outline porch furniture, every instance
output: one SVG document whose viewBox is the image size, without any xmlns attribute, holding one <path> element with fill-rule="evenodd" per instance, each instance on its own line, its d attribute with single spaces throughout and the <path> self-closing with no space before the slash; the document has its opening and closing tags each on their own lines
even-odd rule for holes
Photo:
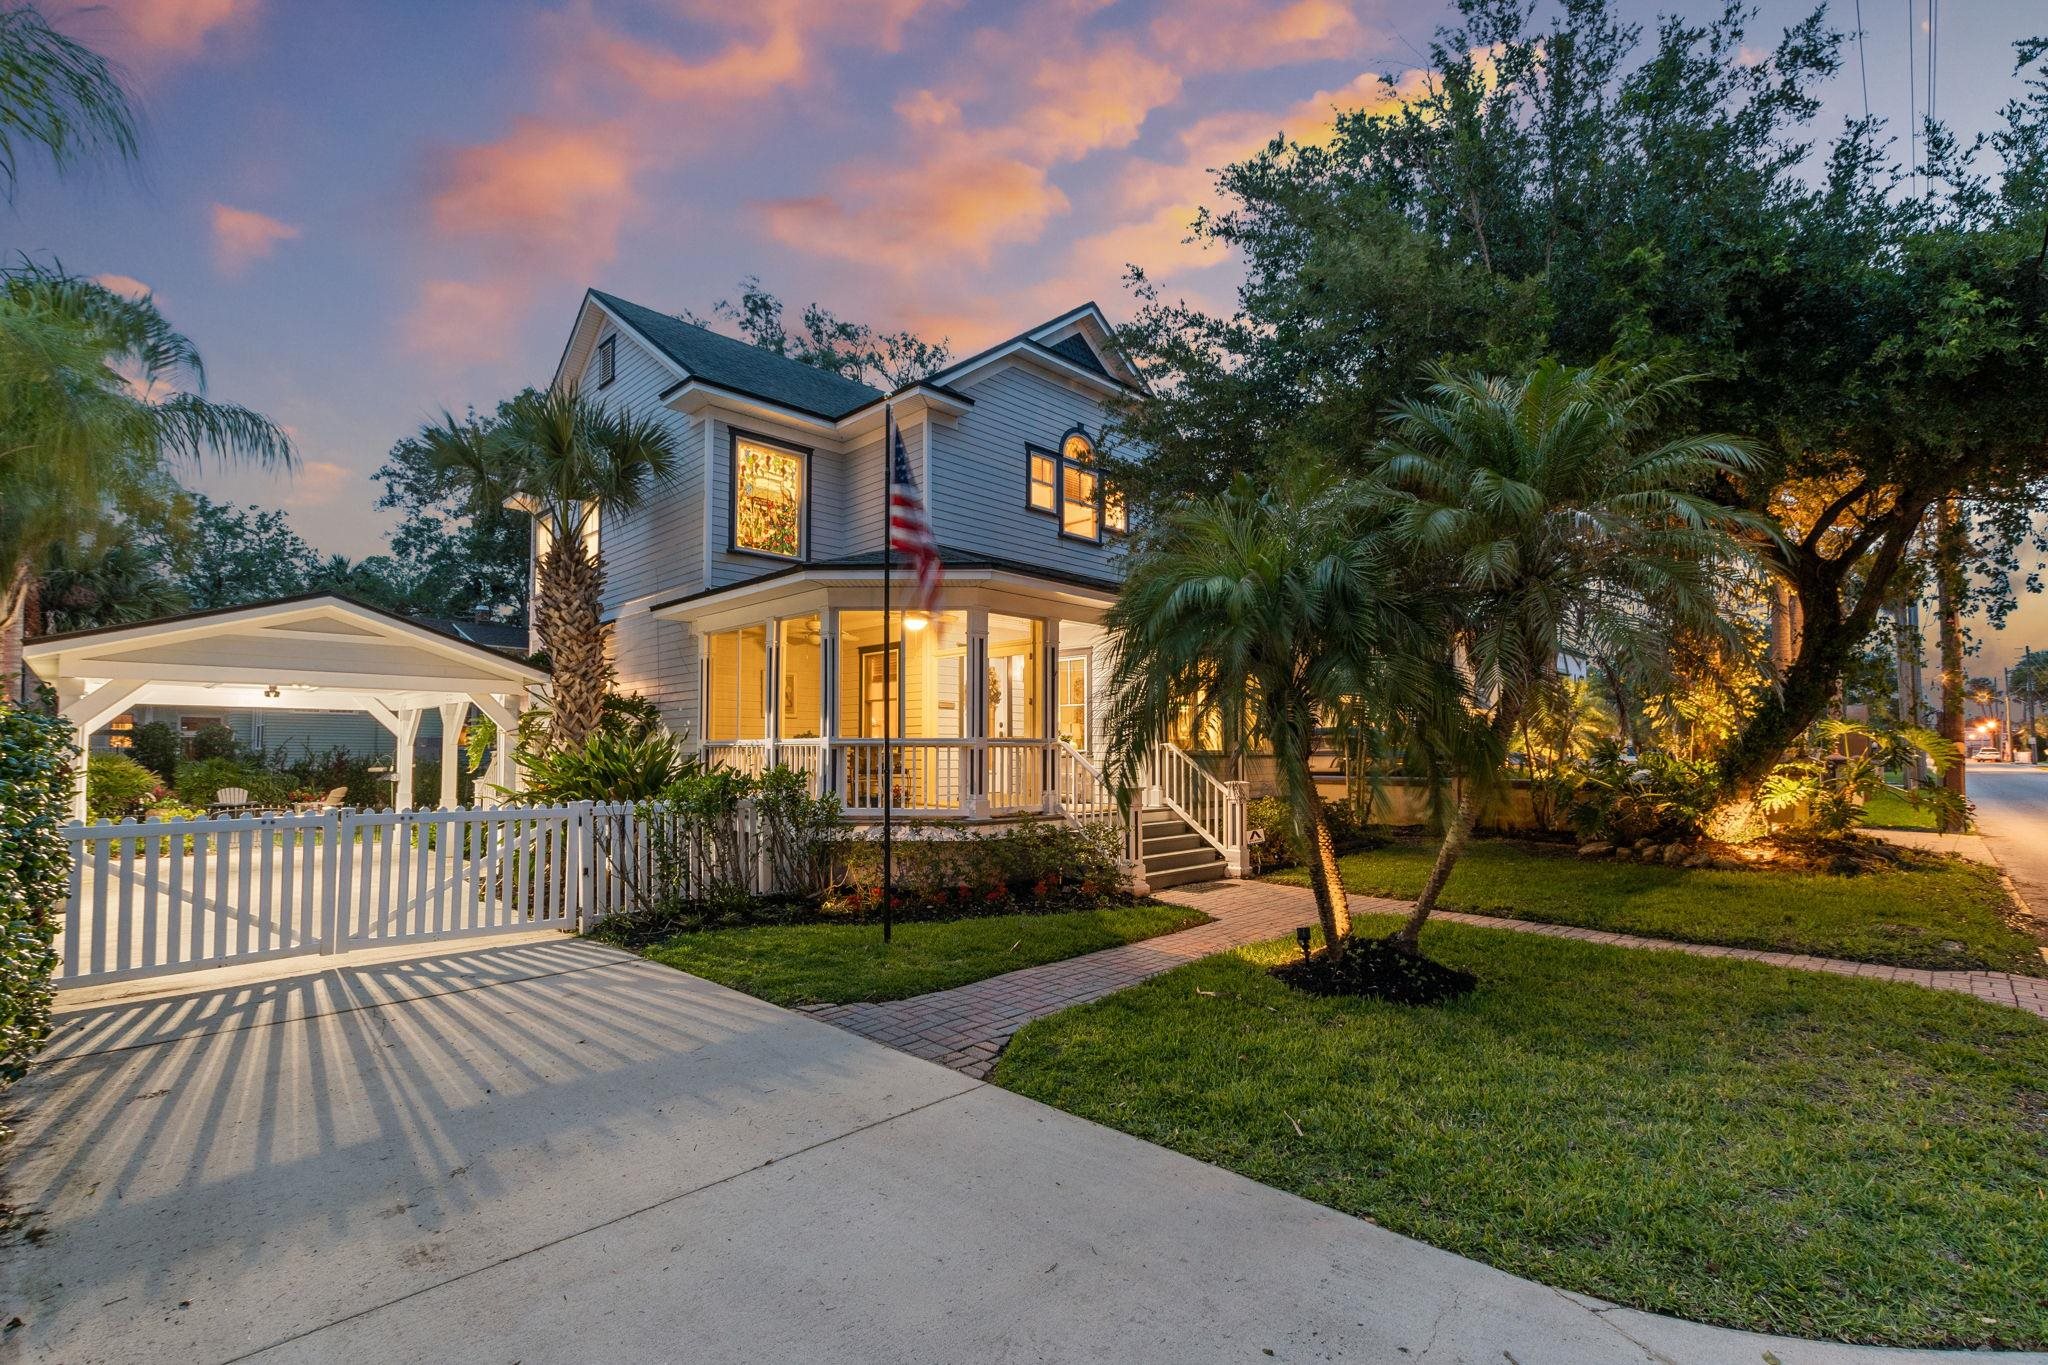
<svg viewBox="0 0 2048 1365">
<path fill-rule="evenodd" d="M 322 813 L 340 808 L 346 802 L 347 786 L 339 786 L 332 789 L 323 797 L 314 801 L 294 803 L 291 810 L 295 813 Z"/>
</svg>

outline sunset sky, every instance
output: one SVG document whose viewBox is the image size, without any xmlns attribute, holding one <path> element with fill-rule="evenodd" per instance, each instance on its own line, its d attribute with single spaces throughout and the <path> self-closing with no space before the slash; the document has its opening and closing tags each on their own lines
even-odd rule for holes
<svg viewBox="0 0 2048 1365">
<path fill-rule="evenodd" d="M 1378 74 L 1411 72 L 1449 5 L 1428 0 L 1145 0 L 1028 0 L 1004 5 L 905 0 L 115 0 L 97 7 L 48 7 L 63 27 L 118 57 L 139 89 L 147 130 L 137 169 L 25 178 L 5 217 L 7 245 L 128 288 L 148 287 L 207 357 L 213 395 L 254 405 L 289 427 L 305 457 L 296 479 L 205 479 L 213 493 L 285 507 L 318 548 L 361 556 L 383 547 L 369 475 L 392 442 L 444 408 L 484 403 L 549 376 L 583 287 L 594 284 L 662 309 L 705 311 L 748 273 L 796 305 L 816 299 L 844 316 L 947 338 L 960 353 L 1091 297 L 1124 316 L 1123 264 L 1137 260 L 1174 291 L 1227 301 L 1232 267 L 1180 244 L 1217 167 L 1283 130 L 1300 137 L 1372 94 Z M 2040 0 L 1949 0 L 1940 13 L 1939 113 L 1974 132 L 2015 92 L 2010 43 L 2048 22 Z M 1863 0 L 1871 110 L 1905 125 L 1908 0 Z M 1854 48 L 1822 129 L 1864 107 Z M 1765 0 L 1757 47 L 1809 5 Z M 1718 1 L 1630 5 L 1706 17 Z M 1853 28 L 1854 0 L 1833 0 L 1832 19 Z"/>
</svg>

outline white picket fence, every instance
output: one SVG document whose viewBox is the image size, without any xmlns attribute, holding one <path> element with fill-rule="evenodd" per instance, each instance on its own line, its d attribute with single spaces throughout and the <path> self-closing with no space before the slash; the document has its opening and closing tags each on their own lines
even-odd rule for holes
<svg viewBox="0 0 2048 1365">
<path fill-rule="evenodd" d="M 577 802 L 562 806 L 270 816 L 68 825 L 72 863 L 70 892 L 58 940 L 58 985 L 77 986 L 373 946 L 553 928 L 571 932 L 654 897 L 663 811 Z M 749 890 L 773 890 L 750 803 L 738 822 L 736 847 Z M 683 858 L 688 876 L 702 873 L 701 858 Z"/>
</svg>

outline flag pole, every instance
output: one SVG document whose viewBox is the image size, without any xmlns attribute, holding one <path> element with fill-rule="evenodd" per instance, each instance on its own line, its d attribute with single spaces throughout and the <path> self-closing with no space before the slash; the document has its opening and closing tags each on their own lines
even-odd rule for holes
<svg viewBox="0 0 2048 1365">
<path fill-rule="evenodd" d="M 882 591 L 883 645 L 881 669 L 882 685 L 881 707 L 884 744 L 882 768 L 882 935 L 885 945 L 892 939 L 893 867 L 893 747 L 894 711 L 891 704 L 890 679 L 895 661 L 891 639 L 891 582 L 893 570 L 893 482 L 894 440 L 892 407 L 885 397 L 885 421 L 881 461 L 884 478 L 884 545 Z"/>
</svg>

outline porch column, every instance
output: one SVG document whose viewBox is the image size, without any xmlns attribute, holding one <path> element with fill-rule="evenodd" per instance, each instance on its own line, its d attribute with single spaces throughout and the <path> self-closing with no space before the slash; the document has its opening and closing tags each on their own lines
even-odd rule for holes
<svg viewBox="0 0 2048 1365">
<path fill-rule="evenodd" d="M 766 657 L 763 682 L 763 731 L 767 748 L 765 769 L 776 765 L 779 760 L 780 722 L 780 699 L 782 684 L 782 669 L 785 665 L 781 643 L 782 617 L 772 615 L 768 620 L 765 647 Z"/>
<path fill-rule="evenodd" d="M 444 703 L 438 708 L 441 727 L 441 777 L 439 801 L 440 808 L 451 810 L 459 807 L 459 781 L 463 755 L 461 732 L 469 709 L 467 702 Z"/>
<path fill-rule="evenodd" d="M 988 612 L 985 607 L 973 606 L 966 609 L 965 700 L 965 736 L 973 742 L 969 760 L 969 786 L 966 815 L 974 819 L 988 819 L 992 813 L 988 790 L 989 783 L 988 632 Z"/>
<path fill-rule="evenodd" d="M 502 805 L 506 794 L 517 789 L 517 771 L 512 752 L 516 743 L 520 711 L 524 708 L 524 697 L 518 697 L 502 700 L 490 693 L 475 693 L 469 698 L 495 725 L 498 735 L 484 781 L 494 788 L 487 797 L 480 789 L 478 796 L 478 805 Z"/>
<path fill-rule="evenodd" d="M 1043 807 L 1047 814 L 1058 814 L 1060 803 L 1053 753 L 1057 740 L 1056 711 L 1058 696 L 1059 622 L 1058 618 L 1044 618 L 1042 628 L 1038 707 L 1042 739 L 1041 760 Z"/>
<path fill-rule="evenodd" d="M 818 732 L 822 742 L 819 767 L 818 794 L 833 793 L 845 798 L 840 786 L 839 750 L 835 742 L 840 736 L 839 696 L 841 679 L 839 674 L 840 608 L 827 604 L 819 611 L 820 629 L 820 712 Z"/>
<path fill-rule="evenodd" d="M 108 682 L 89 692 L 77 680 L 59 679 L 56 685 L 60 703 L 60 717 L 71 724 L 79 751 L 73 770 L 71 818 L 81 824 L 87 819 L 88 774 L 91 736 L 128 705 L 148 685 L 141 681 Z"/>
<path fill-rule="evenodd" d="M 393 798 L 393 809 L 401 812 L 411 808 L 414 791 L 414 756 L 422 715 L 418 708 L 396 711 L 374 700 L 368 711 L 393 737 L 395 750 L 394 756 L 396 787 Z"/>
</svg>

